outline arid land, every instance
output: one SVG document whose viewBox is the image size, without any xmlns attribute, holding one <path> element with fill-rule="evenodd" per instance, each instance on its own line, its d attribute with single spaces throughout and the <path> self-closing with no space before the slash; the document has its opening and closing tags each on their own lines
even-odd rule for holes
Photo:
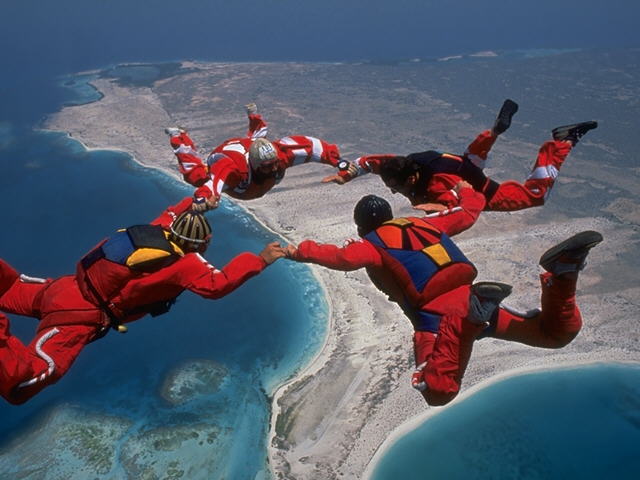
<svg viewBox="0 0 640 480">
<path fill-rule="evenodd" d="M 567 82 L 559 60 L 555 80 L 526 78 L 516 90 L 511 86 L 526 74 L 515 69 L 493 78 L 484 66 L 494 59 L 457 67 L 434 65 L 261 64 L 183 63 L 185 71 L 142 87 L 105 77 L 92 82 L 104 96 L 99 102 L 68 107 L 48 119 L 44 128 L 66 132 L 90 148 L 123 150 L 138 162 L 179 178 L 175 160 L 162 129 L 175 124 L 187 127 L 204 155 L 225 139 L 243 135 L 247 128 L 243 104 L 255 101 L 269 125 L 269 138 L 306 133 L 339 145 L 344 158 L 353 159 L 365 153 L 405 153 L 436 148 L 460 154 L 478 132 L 490 126 L 501 102 L 508 94 L 522 105 L 512 128 L 496 144 L 487 173 L 497 180 L 526 178 L 540 144 L 547 139 L 552 126 L 594 118 L 602 124 L 578 145 L 563 168 L 548 204 L 541 208 L 509 213 L 483 213 L 475 227 L 457 237 L 457 242 L 479 269 L 479 280 L 499 280 L 515 285 L 507 304 L 523 310 L 538 306 L 538 258 L 545 249 L 578 231 L 592 229 L 602 232 L 606 241 L 594 250 L 580 279 L 578 296 L 586 325 L 573 343 L 561 350 L 544 350 L 487 338 L 477 343 L 463 385 L 463 391 L 505 371 L 594 362 L 640 361 L 638 228 L 640 221 L 640 170 L 632 158 L 639 146 L 637 138 L 622 135 L 632 122 L 615 117 L 618 110 L 593 93 L 611 91 L 610 100 L 621 105 L 632 102 L 631 117 L 637 112 L 637 73 L 633 88 L 620 84 L 613 67 L 609 77 L 599 73 L 583 78 L 582 100 L 544 92 L 554 80 L 561 86 Z M 399 310 L 373 287 L 364 272 L 341 273 L 313 267 L 326 291 L 331 308 L 329 336 L 322 351 L 300 375 L 273 392 L 274 398 L 269 458 L 276 478 L 360 478 L 377 449 L 395 428 L 429 408 L 408 383 L 413 366 L 410 324 Z M 390 194 L 376 175 L 364 176 L 344 186 L 319 183 L 332 169 L 323 165 L 303 165 L 290 169 L 281 183 L 261 199 L 238 203 L 286 242 L 297 243 L 306 238 L 337 244 L 354 235 L 352 207 L 363 194 L 376 193 L 390 200 L 397 216 L 412 213 L 404 199 Z M 473 92 L 458 86 L 462 75 L 475 70 Z M 546 60 L 518 67 L 538 72 Z M 447 81 L 451 89 L 443 93 Z"/>
</svg>

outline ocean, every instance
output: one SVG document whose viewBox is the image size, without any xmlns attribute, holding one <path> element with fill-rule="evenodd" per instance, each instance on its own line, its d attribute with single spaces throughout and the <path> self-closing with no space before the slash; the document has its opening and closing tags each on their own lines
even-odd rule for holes
<svg viewBox="0 0 640 480">
<path fill-rule="evenodd" d="M 370 476 L 370 480 L 421 479 L 437 480 L 502 479 L 636 479 L 640 473 L 640 460 L 638 449 L 640 442 L 640 366 L 625 364 L 601 364 L 588 366 L 530 373 L 514 376 L 492 384 L 431 415 L 417 427 L 397 440 L 382 456 Z"/>
<path fill-rule="evenodd" d="M 83 478 L 86 473 L 118 476 L 118 472 L 160 472 L 170 465 L 189 473 L 189 478 L 260 478 L 266 474 L 266 445 L 272 389 L 301 368 L 318 352 L 326 334 L 327 306 L 322 291 L 307 266 L 281 260 L 231 294 L 213 302 L 185 291 L 169 314 L 155 318 L 147 317 L 130 325 L 128 334 L 113 333 L 87 346 L 66 376 L 21 407 L 0 402 L 0 478 L 24 475 L 24 463 L 32 454 L 29 439 L 35 430 L 57 442 L 67 433 L 56 426 L 55 417 L 71 413 L 77 417 L 88 414 L 104 425 L 129 425 L 117 437 L 114 444 L 126 446 L 109 468 L 70 473 L 78 457 L 71 446 L 59 450 L 46 478 Z M 86 151 L 82 145 L 62 133 L 42 131 L 5 122 L 0 131 L 0 151 L 3 173 L 0 177 L 4 232 L 0 239 L 0 257 L 28 276 L 53 277 L 74 272 L 76 261 L 99 241 L 121 227 L 151 221 L 168 206 L 191 194 L 193 189 L 157 171 L 141 167 L 126 154 L 109 151 Z M 220 208 L 207 215 L 213 227 L 213 241 L 205 257 L 219 269 L 241 251 L 259 252 L 265 244 L 278 239 L 226 200 Z M 55 80 L 72 90 L 51 86 L 52 91 L 60 93 L 59 104 L 95 100 L 96 92 L 66 79 Z M 167 390 L 179 371 L 187 378 L 194 361 L 200 366 L 200 376 L 191 392 L 174 386 L 177 396 Z M 26 342 L 32 337 L 36 324 L 33 319 L 11 316 L 11 330 Z M 207 431 L 209 438 L 198 441 L 187 460 L 180 452 L 190 439 Z M 143 441 L 152 434 L 159 438 L 150 454 Z M 127 451 L 147 450 L 148 458 L 127 455 Z M 92 434 L 77 447 L 90 451 Z M 80 426 L 74 441 L 83 438 Z M 187 429 L 191 437 L 178 436 Z M 162 446 L 171 439 L 172 447 Z M 191 461 L 190 469 L 181 466 Z"/>
<path fill-rule="evenodd" d="M 30 473 L 39 478 L 123 478 L 165 474 L 169 478 L 266 478 L 266 440 L 272 387 L 293 374 L 317 352 L 326 333 L 327 306 L 318 285 L 304 266 L 281 261 L 224 299 L 209 302 L 185 292 L 169 315 L 136 321 L 125 336 L 114 333 L 87 347 L 66 377 L 22 407 L 0 404 L 0 478 L 13 478 Z M 637 462 L 639 419 L 638 368 L 605 365 L 514 377 L 477 392 L 446 408 L 397 443 L 383 458 L 373 478 L 637 478 L 640 468 Z M 12 112 L 0 124 L 0 196 L 4 205 L 0 255 L 21 271 L 34 276 L 57 276 L 72 272 L 79 257 L 116 228 L 151 220 L 166 206 L 191 193 L 191 189 L 155 171 L 138 166 L 126 154 L 106 151 L 88 151 L 64 134 L 34 130 L 42 117 L 64 105 L 96 100 L 97 92 L 85 84 L 86 76 L 56 78 L 41 71 L 35 90 L 33 78 L 25 78 L 25 92 L 6 98 L 2 113 Z M 257 252 L 274 237 L 228 202 L 209 216 L 215 233 L 207 258 L 218 267 L 243 250 Z M 434 97 L 464 104 L 466 110 L 479 101 L 484 84 L 470 90 L 462 73 L 474 71 L 471 63 L 460 63 L 452 80 L 433 82 Z M 575 66 L 560 58 L 556 61 L 563 88 L 554 87 L 555 75 L 535 93 L 541 105 L 548 105 L 558 90 L 570 92 Z M 623 153 L 636 151 L 632 120 L 626 118 L 601 127 Z M 568 215 L 591 215 L 589 203 L 559 202 L 535 214 L 543 217 L 559 207 Z M 35 321 L 12 316 L 12 331 L 27 341 L 34 332 Z M 510 65 L 522 99 L 536 65 L 526 70 Z M 600 119 L 614 103 L 610 97 L 596 94 L 589 106 Z M 531 124 L 556 125 L 560 118 L 548 119 L 547 107 L 540 107 Z M 176 378 L 188 377 L 195 368 L 197 381 L 171 392 Z M 496 99 L 512 92 L 499 81 L 491 81 Z M 616 154 L 617 163 L 632 162 L 633 155 Z M 153 79 L 154 68 L 148 68 L 142 81 Z M 576 100 L 576 113 L 586 108 Z M 572 118 L 564 110 L 553 115 Z M 442 80 L 451 70 L 441 69 Z M 602 203 L 596 195 L 587 201 Z"/>
</svg>

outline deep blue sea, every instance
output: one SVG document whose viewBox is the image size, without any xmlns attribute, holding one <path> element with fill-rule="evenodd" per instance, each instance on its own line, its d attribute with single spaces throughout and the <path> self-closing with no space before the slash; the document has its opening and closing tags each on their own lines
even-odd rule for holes
<svg viewBox="0 0 640 480">
<path fill-rule="evenodd" d="M 601 479 L 630 480 L 640 478 L 640 367 L 633 365 L 599 365 L 526 374 L 508 378 L 480 390 L 430 417 L 414 430 L 402 437 L 385 452 L 371 475 L 371 480 L 414 480 L 559 479 Z"/>
<path fill-rule="evenodd" d="M 87 346 L 69 372 L 59 383 L 45 390 L 23 406 L 16 407 L 0 401 L 0 453 L 60 404 L 71 405 L 90 412 L 113 413 L 135 422 L 131 434 L 158 427 L 193 422 L 194 413 L 202 415 L 202 404 L 172 408 L 158 396 L 164 378 L 173 367 L 193 358 L 215 361 L 230 371 L 221 391 L 207 400 L 207 414 L 196 421 L 211 422 L 231 432 L 225 448 L 225 462 L 215 474 L 229 478 L 254 478 L 265 466 L 271 389 L 307 363 L 318 350 L 326 333 L 327 306 L 322 291 L 306 266 L 281 260 L 228 296 L 212 302 L 185 291 L 169 314 L 155 318 L 147 317 L 131 325 L 126 335 L 113 333 Z M 22 272 L 32 276 L 53 277 L 74 272 L 76 261 L 100 240 L 123 226 L 149 222 L 168 206 L 191 194 L 192 189 L 158 172 L 140 167 L 125 154 L 107 151 L 87 152 L 80 144 L 61 133 L 34 130 L 29 123 L 19 125 L 6 122 L 0 126 L 0 198 L 4 207 L 0 257 Z M 205 257 L 219 269 L 243 250 L 257 253 L 275 237 L 248 218 L 240 209 L 225 201 L 222 207 L 207 215 L 213 227 L 213 240 Z M 96 91 L 84 87 L 61 89 L 55 84 L 70 82 L 52 78 L 51 91 L 59 105 L 95 99 Z M 34 319 L 11 316 L 11 331 L 26 341 L 31 339 L 36 324 Z M 37 105 L 25 105 L 34 111 L 24 113 L 38 119 Z"/>
</svg>

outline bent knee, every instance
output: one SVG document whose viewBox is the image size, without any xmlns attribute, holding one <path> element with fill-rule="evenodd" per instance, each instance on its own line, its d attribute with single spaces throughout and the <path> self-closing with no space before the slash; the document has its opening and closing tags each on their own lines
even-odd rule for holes
<svg viewBox="0 0 640 480">
<path fill-rule="evenodd" d="M 559 349 L 564 347 L 571 343 L 575 338 L 579 332 L 579 330 L 572 332 L 568 332 L 556 333 L 548 336 L 546 348 L 555 349 Z"/>
<path fill-rule="evenodd" d="M 7 263 L 0 259 L 0 295 L 3 295 L 15 282 L 19 277 L 19 273 L 12 267 Z"/>
<path fill-rule="evenodd" d="M 443 392 L 427 388 L 422 394 L 426 402 L 431 406 L 444 406 L 450 402 L 458 395 L 459 391 L 451 392 Z"/>
<path fill-rule="evenodd" d="M 19 389 L 17 386 L 8 390 L 0 392 L 1 396 L 9 403 L 13 405 L 21 405 L 25 403 L 35 395 L 36 391 L 30 394 L 25 392 L 23 389 Z"/>
<path fill-rule="evenodd" d="M 7 396 L 3 396 L 7 402 L 15 406 L 18 406 L 23 404 L 27 402 L 31 397 L 24 397 L 20 396 L 6 395 Z"/>
</svg>

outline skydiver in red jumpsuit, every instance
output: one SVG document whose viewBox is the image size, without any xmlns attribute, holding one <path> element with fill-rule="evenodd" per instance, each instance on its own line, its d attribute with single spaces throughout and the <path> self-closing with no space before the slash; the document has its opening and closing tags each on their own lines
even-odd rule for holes
<svg viewBox="0 0 640 480">
<path fill-rule="evenodd" d="M 338 175 L 346 175 L 347 162 L 340 162 L 340 153 L 337 146 L 314 137 L 298 135 L 288 136 L 271 142 L 266 140 L 267 124 L 257 112 L 256 104 L 248 104 L 247 109 L 249 127 L 246 136 L 227 140 L 213 150 L 204 163 L 198 154 L 196 146 L 186 131 L 178 126 L 165 129 L 170 138 L 170 142 L 178 161 L 180 170 L 185 181 L 197 188 L 194 194 L 194 209 L 215 208 L 223 192 L 234 198 L 245 200 L 260 198 L 282 180 L 286 169 L 303 163 L 314 162 L 324 163 L 335 167 L 344 164 L 344 168 Z"/>
<path fill-rule="evenodd" d="M 415 328 L 413 337 L 416 371 L 412 378 L 412 385 L 419 390 L 430 405 L 445 405 L 457 395 L 476 338 L 487 336 L 548 348 L 560 348 L 571 342 L 579 332 L 582 322 L 575 298 L 577 276 L 590 249 L 602 240 L 600 233 L 589 231 L 580 233 L 552 248 L 542 255 L 540 263 L 546 271 L 540 276 L 542 288 L 541 310 L 528 318 L 499 304 L 512 291 L 509 285 L 491 282 L 472 283 L 478 272 L 449 237 L 468 228 L 474 223 L 485 204 L 485 197 L 463 181 L 454 187 L 461 203 L 456 208 L 421 218 L 411 217 L 394 219 L 389 202 L 373 195 L 364 196 L 355 207 L 354 216 L 361 239 L 347 244 L 343 247 L 306 240 L 297 247 L 287 246 L 287 257 L 298 261 L 318 264 L 336 270 L 348 271 L 364 268 L 377 288 L 400 306 Z"/>
<path fill-rule="evenodd" d="M 177 296 L 187 289 L 205 298 L 215 299 L 225 296 L 284 255 L 284 250 L 275 243 L 268 244 L 259 255 L 247 252 L 234 257 L 221 271 L 211 265 L 199 254 L 206 250 L 211 236 L 211 229 L 203 214 L 191 211 L 192 198 L 188 197 L 166 211 L 149 225 L 140 225 L 121 230 L 99 244 L 78 262 L 76 273 L 55 279 L 31 278 L 21 274 L 0 259 L 0 312 L 35 317 L 40 320 L 35 337 L 27 347 L 9 332 L 9 318 L 0 313 L 0 395 L 13 404 L 22 404 L 47 386 L 53 384 L 65 374 L 86 344 L 102 336 L 111 328 L 127 331 L 123 324 L 139 319 L 148 313 L 154 316 L 167 312 Z"/>
<path fill-rule="evenodd" d="M 388 154 L 378 154 L 359 157 L 346 173 L 325 177 L 322 181 L 343 184 L 355 177 L 368 173 L 379 174 L 387 187 L 406 196 L 414 206 L 422 204 L 442 204 L 449 208 L 457 205 L 459 200 L 451 189 L 461 180 L 465 180 L 485 196 L 486 202 L 485 210 L 502 211 L 513 211 L 543 205 L 547 198 L 563 163 L 573 147 L 584 134 L 597 127 L 597 122 L 592 121 L 558 127 L 552 130 L 553 141 L 545 142 L 541 147 L 531 173 L 524 183 L 513 181 L 498 183 L 486 176 L 483 171 L 490 150 L 500 134 L 509 128 L 512 116 L 518 111 L 517 103 L 506 99 L 492 128 L 481 133 L 468 147 L 463 155 L 456 155 L 434 151 L 429 151 L 400 156 Z"/>
</svg>

